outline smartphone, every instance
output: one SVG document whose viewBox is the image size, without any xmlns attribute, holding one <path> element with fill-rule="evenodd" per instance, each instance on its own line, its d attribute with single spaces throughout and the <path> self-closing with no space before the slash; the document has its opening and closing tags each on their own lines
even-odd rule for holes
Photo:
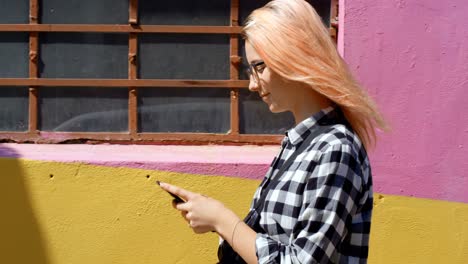
<svg viewBox="0 0 468 264">
<path fill-rule="evenodd" d="M 163 189 L 165 191 L 175 199 L 173 200 L 177 203 L 185 203 L 186 201 L 182 198 L 177 195 L 174 194 Z M 156 181 L 159 186 L 160 186 L 160 181 Z"/>
</svg>

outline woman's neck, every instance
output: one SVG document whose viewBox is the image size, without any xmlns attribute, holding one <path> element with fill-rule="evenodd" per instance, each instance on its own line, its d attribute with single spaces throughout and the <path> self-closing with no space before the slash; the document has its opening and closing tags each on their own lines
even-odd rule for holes
<svg viewBox="0 0 468 264">
<path fill-rule="evenodd" d="M 332 105 L 332 102 L 327 98 L 317 93 L 309 88 L 304 88 L 298 95 L 293 106 L 291 110 L 295 119 L 296 125 L 311 116 L 323 109 L 328 107 Z"/>
</svg>

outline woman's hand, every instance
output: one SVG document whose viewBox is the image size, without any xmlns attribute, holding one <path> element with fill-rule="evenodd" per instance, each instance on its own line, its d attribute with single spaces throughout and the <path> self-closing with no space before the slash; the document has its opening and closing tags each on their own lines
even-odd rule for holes
<svg viewBox="0 0 468 264">
<path fill-rule="evenodd" d="M 179 187 L 165 183 L 159 183 L 164 190 L 179 196 L 185 200 L 185 203 L 173 203 L 174 207 L 179 210 L 196 234 L 205 233 L 211 231 L 215 231 L 235 249 L 247 263 L 258 263 L 255 248 L 256 232 L 248 226 L 233 212 L 224 206 L 221 202 L 198 193 L 194 193 Z"/>
<path fill-rule="evenodd" d="M 225 221 L 235 221 L 239 219 L 232 211 L 227 208 L 220 202 L 201 194 L 191 192 L 180 187 L 164 183 L 160 183 L 160 186 L 167 191 L 183 198 L 187 202 L 183 203 L 173 203 L 174 208 L 180 211 L 182 215 L 196 234 L 205 233 L 211 231 L 218 231 L 219 226 Z"/>
</svg>

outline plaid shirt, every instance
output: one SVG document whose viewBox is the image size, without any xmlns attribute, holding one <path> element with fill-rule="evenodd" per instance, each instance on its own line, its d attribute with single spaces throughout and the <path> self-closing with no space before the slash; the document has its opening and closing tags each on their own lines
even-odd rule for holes
<svg viewBox="0 0 468 264">
<path fill-rule="evenodd" d="M 341 111 L 329 107 L 308 118 L 287 132 L 282 144 L 282 151 L 274 160 L 265 178 L 256 191 L 251 208 L 256 203 L 270 176 L 274 179 L 270 183 L 264 206 L 260 214 L 260 227 L 266 232 L 256 234 L 256 253 L 260 263 L 367 263 L 370 225 L 373 201 L 371 172 L 367 154 L 357 135 L 345 125 L 336 123 L 335 118 L 341 115 Z M 297 156 L 289 168 L 275 180 L 275 175 L 283 163 L 300 146 L 302 141 L 311 133 L 311 129 L 319 123 L 334 124 L 311 142 L 310 146 Z"/>
</svg>

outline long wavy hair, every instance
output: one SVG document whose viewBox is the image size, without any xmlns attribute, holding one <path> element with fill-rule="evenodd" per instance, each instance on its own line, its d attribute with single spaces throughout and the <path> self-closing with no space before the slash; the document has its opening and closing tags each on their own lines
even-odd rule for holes
<svg viewBox="0 0 468 264">
<path fill-rule="evenodd" d="M 243 38 L 250 43 L 269 68 L 287 80 L 303 83 L 339 106 L 347 120 L 366 147 L 374 146 L 376 139 L 375 129 L 387 130 L 387 125 L 378 110 L 375 103 L 353 77 L 344 61 L 339 54 L 334 43 L 331 38 L 327 29 L 313 7 L 304 0 L 273 0 L 261 8 L 257 9 L 250 14 L 243 29 Z"/>
</svg>

